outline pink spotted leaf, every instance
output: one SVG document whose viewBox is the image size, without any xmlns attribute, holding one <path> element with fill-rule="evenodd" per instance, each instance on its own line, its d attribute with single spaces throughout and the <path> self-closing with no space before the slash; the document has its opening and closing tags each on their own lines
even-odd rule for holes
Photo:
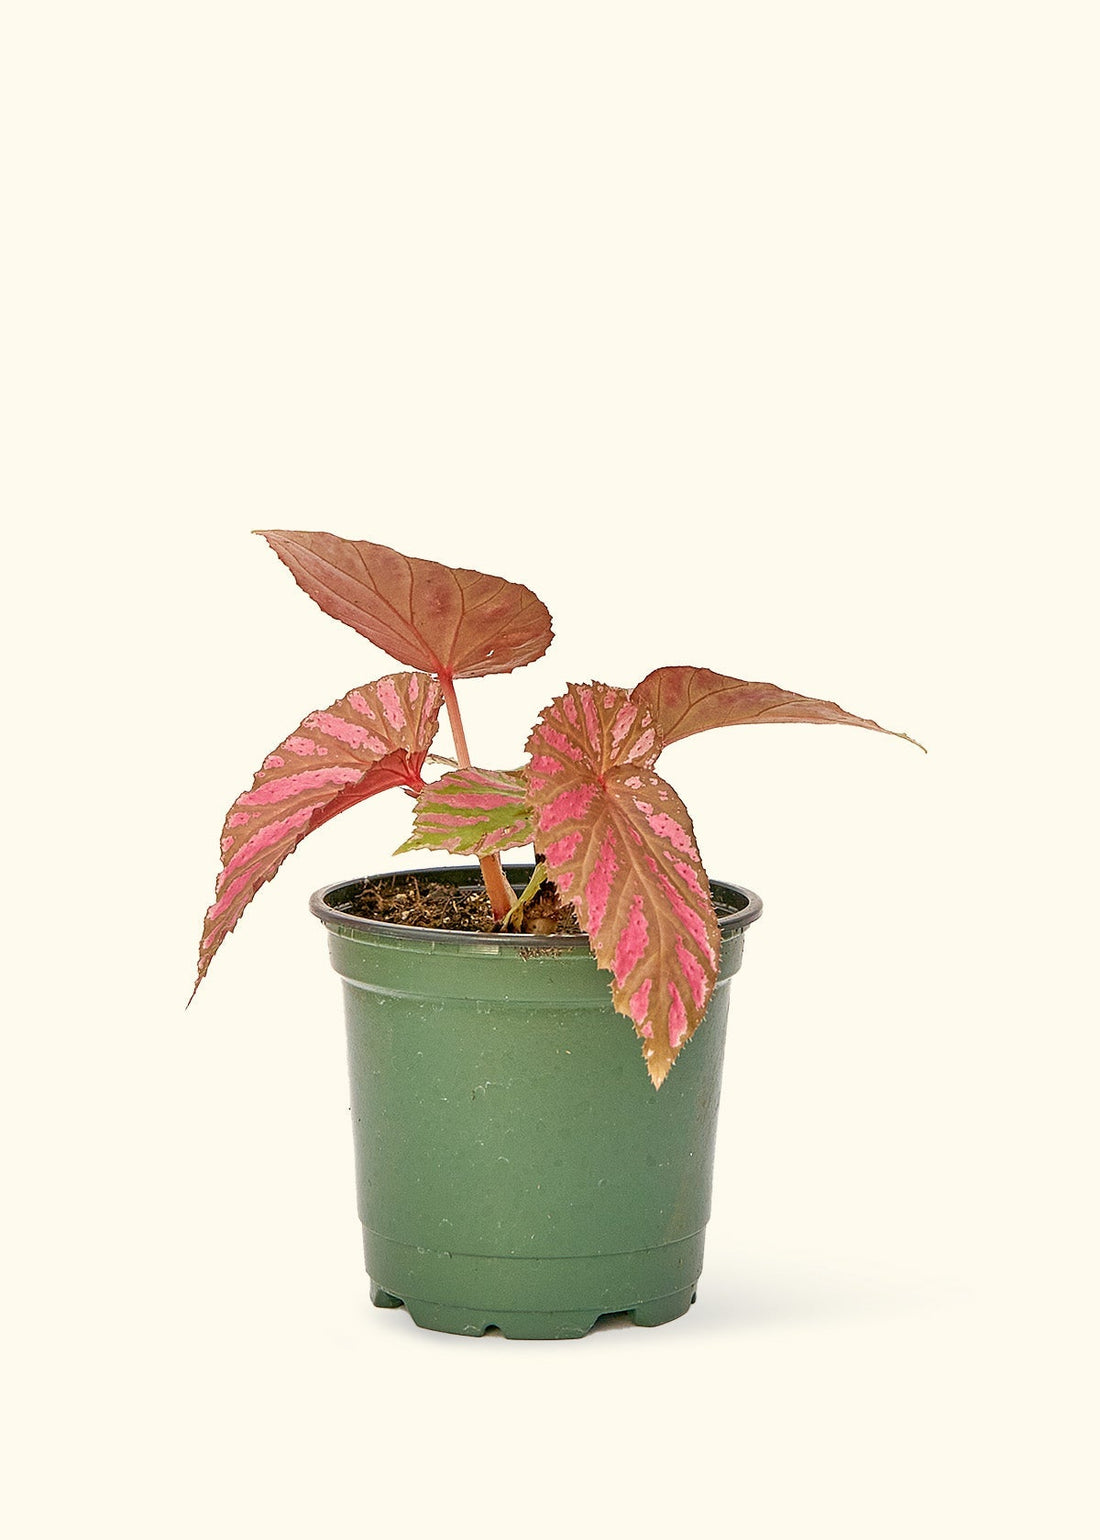
<svg viewBox="0 0 1100 1540">
<path fill-rule="evenodd" d="M 650 711 L 662 747 L 708 729 L 737 724 L 792 722 L 852 725 L 914 741 L 904 734 L 891 732 L 872 720 L 852 715 L 835 703 L 797 694 L 767 683 L 746 681 L 694 666 L 673 666 L 654 669 L 631 693 L 631 698 Z"/>
<path fill-rule="evenodd" d="M 493 855 L 531 843 L 534 838 L 533 812 L 528 802 L 525 780 L 522 771 L 496 772 L 467 768 L 454 771 L 425 786 L 417 799 L 413 835 L 397 850 L 398 854 L 419 849 L 445 850 L 451 853 L 481 857 Z"/>
<path fill-rule="evenodd" d="M 452 680 L 507 672 L 540 658 L 552 641 L 551 618 L 543 603 L 525 586 L 468 569 L 453 568 L 428 560 L 407 557 L 384 545 L 317 532 L 258 530 L 292 573 L 297 583 L 326 613 L 347 624 L 402 663 Z"/>
<path fill-rule="evenodd" d="M 543 712 L 529 739 L 528 789 L 537 814 L 536 844 L 560 892 L 571 901 L 599 963 L 612 974 L 611 993 L 615 1008 L 633 1021 L 653 1085 L 660 1086 L 680 1049 L 703 1017 L 716 980 L 720 946 L 718 926 L 689 815 L 675 792 L 651 767 L 661 746 L 648 710 L 624 690 L 599 684 L 572 685 Z"/>
<path fill-rule="evenodd" d="M 236 799 L 226 818 L 221 837 L 222 870 L 218 877 L 215 899 L 206 914 L 200 948 L 196 991 L 218 949 L 262 884 L 271 879 L 284 860 L 308 833 L 348 808 L 391 787 L 402 786 L 419 792 L 423 784 L 420 772 L 437 729 L 442 690 L 440 683 L 426 674 L 400 672 L 354 690 L 324 710 L 311 712 L 291 735 L 268 755 L 249 789 Z"/>
</svg>

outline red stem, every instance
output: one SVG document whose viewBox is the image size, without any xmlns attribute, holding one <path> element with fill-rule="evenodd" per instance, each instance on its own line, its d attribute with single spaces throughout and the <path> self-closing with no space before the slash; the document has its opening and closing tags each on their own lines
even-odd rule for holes
<svg viewBox="0 0 1100 1540">
<path fill-rule="evenodd" d="M 439 676 L 442 687 L 459 768 L 469 768 L 471 763 L 453 681 L 450 676 L 442 674 Z"/>
<path fill-rule="evenodd" d="M 499 855 L 479 857 L 482 875 L 496 922 L 501 921 L 516 902 L 516 896 L 504 875 Z M 452 676 L 439 674 L 459 768 L 470 768 L 471 762 Z"/>
</svg>

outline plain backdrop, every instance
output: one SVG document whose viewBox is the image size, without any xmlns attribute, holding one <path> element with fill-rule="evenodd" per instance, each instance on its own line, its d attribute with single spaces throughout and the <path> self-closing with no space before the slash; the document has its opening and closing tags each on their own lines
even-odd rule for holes
<svg viewBox="0 0 1100 1540">
<path fill-rule="evenodd" d="M 12 1537 L 298 1537 L 735 1534 L 749 1539 L 1094 1536 L 1096 1408 L 1095 677 L 1097 330 L 1096 8 L 1086 3 L 482 3 L 40 2 L 7 11 L 0 54 L 3 179 L 5 966 L 2 1088 L 4 1515 Z M 475 760 L 513 766 L 537 712 L 572 679 L 631 685 L 658 664 L 694 663 L 836 700 L 928 745 L 819 726 L 734 729 L 675 745 L 661 765 L 692 811 L 707 869 L 764 896 L 733 993 L 714 1211 L 698 1305 L 667 1328 L 604 1330 L 566 1344 L 450 1339 L 369 1307 L 355 1217 L 339 990 L 305 899 L 320 883 L 388 867 L 410 804 L 390 793 L 315 833 L 259 895 L 184 1016 L 224 810 L 301 716 L 391 667 L 381 653 L 305 601 L 253 528 L 322 528 L 528 583 L 552 609 L 558 639 L 538 664 L 461 691 Z"/>
</svg>

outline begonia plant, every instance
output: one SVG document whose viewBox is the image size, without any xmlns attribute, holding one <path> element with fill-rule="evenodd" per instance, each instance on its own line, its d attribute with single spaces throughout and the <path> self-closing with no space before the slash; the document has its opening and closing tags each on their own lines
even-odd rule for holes
<svg viewBox="0 0 1100 1540">
<path fill-rule="evenodd" d="M 600 967 L 609 973 L 611 1000 L 640 1036 L 649 1077 L 657 1087 L 702 1018 L 716 982 L 720 945 L 718 924 L 689 813 L 654 765 L 668 744 L 715 727 L 768 722 L 835 723 L 888 732 L 878 724 L 821 699 L 687 665 L 657 668 L 631 689 L 592 682 L 571 685 L 544 709 L 526 741 L 526 764 L 503 772 L 473 766 L 459 709 L 455 681 L 511 671 L 542 656 L 553 638 L 550 613 L 530 589 L 504 579 L 401 554 L 386 546 L 323 532 L 259 531 L 310 599 L 413 671 L 387 675 L 310 714 L 272 751 L 227 814 L 221 837 L 221 873 L 203 926 L 196 991 L 221 943 L 256 893 L 308 833 L 355 804 L 397 786 L 416 797 L 413 835 L 399 850 L 436 850 L 477 857 L 498 929 L 522 929 L 525 894 L 518 901 L 502 870 L 501 852 L 534 845 L 537 862 L 529 893 L 549 879 L 570 903 Z M 457 767 L 428 782 L 422 776 L 445 707 Z"/>
</svg>

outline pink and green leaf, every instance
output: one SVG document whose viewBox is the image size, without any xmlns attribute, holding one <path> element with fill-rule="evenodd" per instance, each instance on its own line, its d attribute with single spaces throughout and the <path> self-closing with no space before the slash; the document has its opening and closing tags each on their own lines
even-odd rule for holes
<svg viewBox="0 0 1100 1540">
<path fill-rule="evenodd" d="M 523 771 L 491 772 L 475 768 L 459 769 L 425 786 L 417 799 L 413 835 L 395 853 L 402 853 L 419 849 L 445 850 L 451 853 L 484 857 L 532 843 L 534 836 L 534 815 L 528 801 Z"/>
<path fill-rule="evenodd" d="M 527 787 L 537 814 L 536 844 L 560 893 L 571 901 L 598 961 L 612 976 L 611 992 L 615 1008 L 635 1023 L 651 1080 L 659 1087 L 680 1049 L 702 1019 L 715 984 L 720 950 L 719 930 L 689 815 L 675 792 L 651 767 L 661 746 L 648 710 L 623 690 L 599 684 L 572 685 L 544 711 L 528 741 Z"/>
<path fill-rule="evenodd" d="M 803 696 L 768 683 L 746 681 L 694 666 L 670 666 L 652 671 L 631 693 L 631 698 L 650 711 L 662 747 L 708 729 L 739 724 L 792 722 L 853 725 L 913 741 L 904 734 L 885 729 L 872 720 L 852 715 L 834 702 Z"/>
<path fill-rule="evenodd" d="M 551 616 L 540 600 L 525 586 L 474 571 L 405 556 L 382 544 L 344 539 L 324 532 L 258 530 L 291 572 L 298 584 L 325 612 L 348 625 L 402 663 L 449 680 L 509 672 L 540 657 L 552 641 Z"/>
<path fill-rule="evenodd" d="M 438 681 L 424 674 L 399 673 L 354 690 L 324 710 L 311 712 L 265 760 L 248 790 L 239 796 L 227 814 L 221 837 L 221 867 L 214 901 L 206 913 L 200 947 L 196 991 L 218 949 L 262 884 L 271 879 L 284 860 L 308 833 L 348 808 L 393 786 L 421 790 L 421 769 L 437 729 L 442 690 Z"/>
</svg>

